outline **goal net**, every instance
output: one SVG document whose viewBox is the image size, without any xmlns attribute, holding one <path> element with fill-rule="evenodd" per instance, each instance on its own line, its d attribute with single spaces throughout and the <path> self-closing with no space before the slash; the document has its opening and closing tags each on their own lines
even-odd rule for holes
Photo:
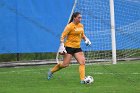
<svg viewBox="0 0 140 93">
<path fill-rule="evenodd" d="M 112 54 L 111 29 L 111 25 L 110 20 L 111 22 L 110 13 L 110 0 L 76 0 L 76 5 L 74 9 L 74 11 L 78 11 L 81 12 L 82 16 L 82 23 L 84 24 L 84 28 L 86 36 L 91 39 L 92 45 L 91 47 L 86 47 L 84 43 L 83 41 L 81 45 L 84 51 L 88 62 L 97 62 L 95 61 L 102 62 L 106 62 L 112 61 Z M 130 58 L 139 58 L 140 56 L 140 10 L 140 1 L 138 0 L 114 0 L 115 23 L 116 25 L 115 31 L 116 35 L 116 44 L 117 60 L 126 60 Z"/>
</svg>

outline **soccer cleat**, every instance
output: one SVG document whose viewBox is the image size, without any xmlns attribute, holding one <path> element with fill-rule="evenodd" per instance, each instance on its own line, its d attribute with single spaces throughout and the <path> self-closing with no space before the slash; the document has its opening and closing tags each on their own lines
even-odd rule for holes
<svg viewBox="0 0 140 93">
<path fill-rule="evenodd" d="M 50 80 L 52 78 L 53 74 L 49 69 L 48 74 L 48 80 Z"/>
<path fill-rule="evenodd" d="M 85 84 L 85 81 L 83 80 L 80 81 L 81 84 Z"/>
</svg>

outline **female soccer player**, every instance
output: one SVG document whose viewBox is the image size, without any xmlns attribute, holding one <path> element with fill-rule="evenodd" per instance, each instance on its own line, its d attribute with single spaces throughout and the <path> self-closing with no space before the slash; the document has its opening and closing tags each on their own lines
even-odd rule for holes
<svg viewBox="0 0 140 93">
<path fill-rule="evenodd" d="M 60 40 L 61 44 L 60 45 L 59 50 L 58 52 L 62 55 L 64 55 L 64 58 L 63 63 L 60 63 L 54 66 L 48 73 L 48 80 L 52 77 L 53 73 L 59 70 L 68 66 L 72 57 L 73 56 L 74 56 L 76 60 L 77 60 L 80 65 L 79 64 L 79 69 L 81 84 L 84 84 L 85 72 L 85 60 L 84 53 L 83 53 L 81 48 L 80 45 L 82 39 L 84 39 L 86 44 L 87 45 L 91 45 L 91 43 L 89 39 L 85 36 L 84 32 L 84 28 L 82 24 L 80 22 L 82 18 L 80 13 L 79 12 L 75 12 L 75 14 L 74 12 L 69 23 L 65 28 L 61 36 Z M 63 40 L 66 38 L 66 41 Z"/>
</svg>

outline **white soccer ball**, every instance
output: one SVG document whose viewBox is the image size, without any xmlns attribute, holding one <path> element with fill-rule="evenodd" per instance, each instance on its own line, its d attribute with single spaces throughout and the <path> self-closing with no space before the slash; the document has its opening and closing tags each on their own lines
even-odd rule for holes
<svg viewBox="0 0 140 93">
<path fill-rule="evenodd" d="M 92 76 L 86 76 L 84 80 L 85 84 L 90 84 L 94 82 L 94 80 Z"/>
</svg>

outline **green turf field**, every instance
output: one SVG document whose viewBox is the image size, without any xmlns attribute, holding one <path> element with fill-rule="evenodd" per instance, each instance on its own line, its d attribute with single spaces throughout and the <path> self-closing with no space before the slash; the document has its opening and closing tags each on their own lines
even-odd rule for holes
<svg viewBox="0 0 140 93">
<path fill-rule="evenodd" d="M 49 81 L 46 79 L 46 75 L 47 71 L 53 65 L 39 66 L 26 67 L 8 68 L 0 68 L 0 93 L 140 93 L 140 61 L 133 61 L 129 62 L 120 62 L 116 65 L 108 64 L 99 64 L 87 65 L 86 68 L 86 74 L 94 77 L 95 81 L 93 84 L 89 85 L 80 85 L 79 80 L 78 65 L 71 65 L 71 66 L 56 73 L 55 74 L 53 78 Z"/>
</svg>

